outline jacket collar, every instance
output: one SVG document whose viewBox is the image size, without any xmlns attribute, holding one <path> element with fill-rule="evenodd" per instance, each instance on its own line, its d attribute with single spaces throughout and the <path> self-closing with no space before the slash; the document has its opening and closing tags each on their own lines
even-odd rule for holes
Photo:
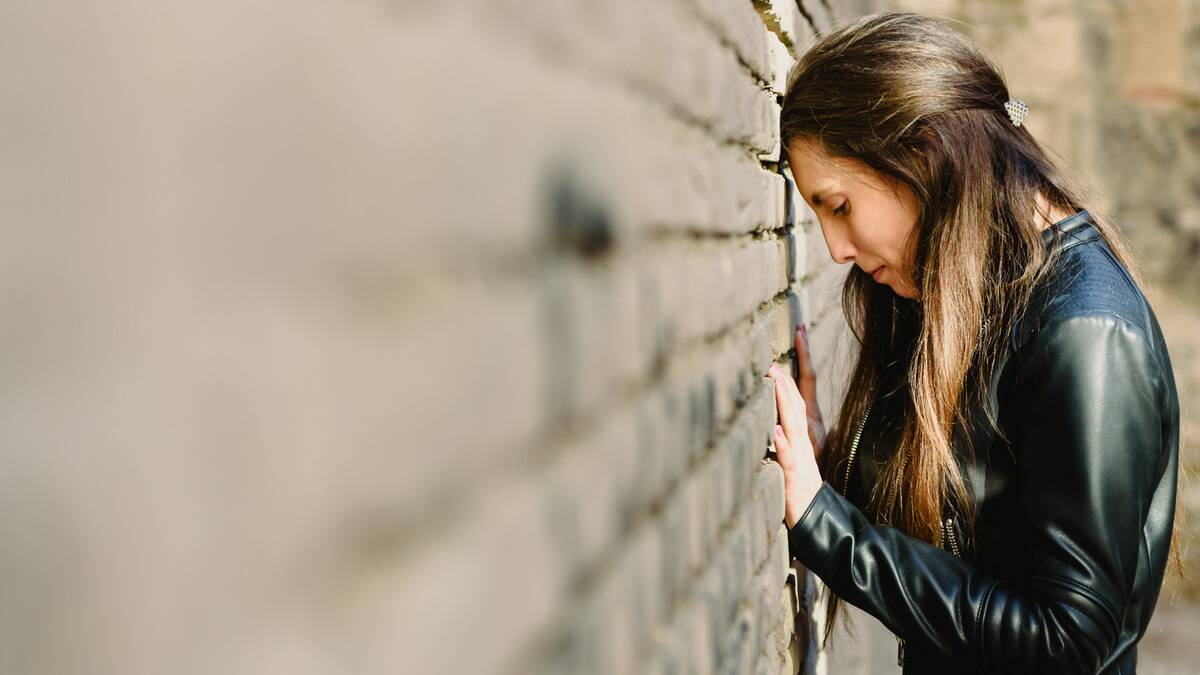
<svg viewBox="0 0 1200 675">
<path fill-rule="evenodd" d="M 1042 238 L 1048 253 L 1064 251 L 1080 244 L 1102 238 L 1100 232 L 1094 227 L 1095 223 L 1087 209 L 1081 209 L 1073 215 L 1059 221 L 1042 231 Z M 1011 338 L 1011 347 L 1015 350 L 1025 343 L 1040 328 L 1040 310 L 1035 310 L 1034 305 L 1040 306 L 1049 300 L 1059 286 L 1047 283 L 1040 292 L 1041 300 L 1032 302 L 1014 328 Z"/>
<path fill-rule="evenodd" d="M 1055 250 L 1063 251 L 1076 245 L 1102 237 L 1094 225 L 1094 221 L 1090 213 L 1085 209 L 1080 209 L 1074 214 L 1054 223 L 1049 227 L 1042 231 L 1042 239 L 1048 251 Z M 918 301 L 895 296 L 894 300 L 897 304 L 902 314 L 911 319 L 919 316 L 920 306 Z M 1056 247 L 1055 232 L 1059 233 Z"/>
<path fill-rule="evenodd" d="M 1059 221 L 1042 231 L 1042 238 L 1048 251 L 1063 250 L 1101 237 L 1100 233 L 1094 226 L 1094 221 L 1090 213 L 1085 209 L 1081 209 L 1073 215 Z M 1059 233 L 1057 243 L 1055 239 L 1055 232 Z"/>
</svg>

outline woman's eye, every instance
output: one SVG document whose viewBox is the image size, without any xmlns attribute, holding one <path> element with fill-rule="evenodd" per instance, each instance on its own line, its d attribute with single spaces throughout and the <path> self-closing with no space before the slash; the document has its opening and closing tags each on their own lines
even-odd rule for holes
<svg viewBox="0 0 1200 675">
<path fill-rule="evenodd" d="M 833 211 L 833 214 L 838 215 L 846 214 L 848 202 L 842 202 L 844 203 Z"/>
</svg>

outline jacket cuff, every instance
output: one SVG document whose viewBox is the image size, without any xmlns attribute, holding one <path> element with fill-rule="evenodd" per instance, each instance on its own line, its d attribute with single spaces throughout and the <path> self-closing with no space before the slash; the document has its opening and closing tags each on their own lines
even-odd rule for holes
<svg viewBox="0 0 1200 675">
<path fill-rule="evenodd" d="M 831 484 L 825 481 L 818 490 L 807 508 L 795 525 L 787 531 L 790 556 L 799 560 L 806 567 L 815 572 L 824 573 L 830 566 L 827 559 L 832 555 L 833 544 L 842 535 L 853 532 L 853 525 L 850 517 L 843 505 L 842 497 Z"/>
</svg>

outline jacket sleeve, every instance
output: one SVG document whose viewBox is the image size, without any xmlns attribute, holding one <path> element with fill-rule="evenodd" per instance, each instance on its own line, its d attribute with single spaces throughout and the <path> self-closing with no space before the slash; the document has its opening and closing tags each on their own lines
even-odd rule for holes
<svg viewBox="0 0 1200 675">
<path fill-rule="evenodd" d="M 1059 320 L 1046 327 L 1027 346 L 1008 406 L 1017 406 L 1018 429 L 1007 430 L 1019 468 L 1015 485 L 1033 530 L 1026 573 L 1022 579 L 996 579 L 942 549 L 890 527 L 874 525 L 826 481 L 800 519 L 788 532 L 791 553 L 823 580 L 838 596 L 871 614 L 907 642 L 917 642 L 955 662 L 969 662 L 982 672 L 1023 672 L 1094 673 L 1117 642 L 1132 588 L 1155 476 L 1161 469 L 1162 431 L 1160 417 L 1162 375 L 1144 332 L 1111 313 L 1088 313 Z"/>
</svg>

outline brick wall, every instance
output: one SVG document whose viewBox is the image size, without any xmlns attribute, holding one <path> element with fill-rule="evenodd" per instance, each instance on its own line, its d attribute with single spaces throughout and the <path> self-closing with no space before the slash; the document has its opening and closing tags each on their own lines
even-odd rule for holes
<svg viewBox="0 0 1200 675">
<path fill-rule="evenodd" d="M 724 0 L 293 2 L 215 0 L 183 7 L 115 0 L 98 10 L 48 3 L 0 8 L 0 70 L 13 87 L 1 117 L 3 214 L 16 232 L 1 267 L 6 311 L 0 488 L 0 576 L 6 588 L 0 635 L 0 672 L 113 673 L 773 673 L 797 671 L 809 646 L 793 640 L 794 594 L 811 599 L 813 587 L 789 580 L 781 472 L 763 459 L 776 413 L 765 371 L 772 360 L 788 361 L 796 322 L 810 325 L 826 415 L 835 413 L 845 337 L 836 295 L 845 269 L 832 264 L 814 218 L 778 167 L 778 103 L 787 69 L 814 37 L 869 3 Z"/>
</svg>

